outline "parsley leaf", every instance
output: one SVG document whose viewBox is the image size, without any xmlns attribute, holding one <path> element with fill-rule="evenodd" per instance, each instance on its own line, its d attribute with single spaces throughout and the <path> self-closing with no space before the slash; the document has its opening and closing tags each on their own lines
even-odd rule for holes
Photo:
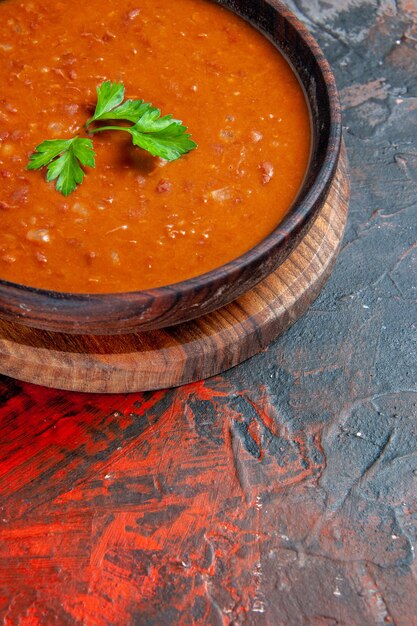
<svg viewBox="0 0 417 626">
<path fill-rule="evenodd" d="M 113 107 L 112 102 L 107 102 L 102 100 L 102 92 L 99 86 L 96 91 L 100 94 L 101 101 L 97 105 L 94 115 L 86 124 L 86 128 L 92 123 L 96 121 L 110 120 L 125 120 L 133 122 L 137 122 L 152 106 L 142 100 L 127 100 L 119 106 Z"/>
<path fill-rule="evenodd" d="M 157 156 L 169 161 L 177 159 L 182 155 L 196 148 L 195 142 L 191 140 L 190 135 L 186 132 L 187 128 L 183 126 L 181 121 L 173 119 L 171 115 L 160 117 L 160 113 L 158 109 L 151 109 L 133 126 L 128 130 L 132 136 L 133 144 L 150 152 L 153 156 Z"/>
<path fill-rule="evenodd" d="M 56 179 L 56 189 L 66 196 L 75 190 L 78 184 L 82 183 L 84 176 L 84 172 L 80 165 L 92 167 L 95 167 L 95 154 L 93 150 L 93 145 L 90 139 L 75 137 L 68 140 L 47 140 L 37 146 L 34 153 L 31 155 L 27 169 L 34 170 L 47 166 L 47 174 L 46 178 L 49 182 Z"/>
<path fill-rule="evenodd" d="M 111 130 L 128 132 L 132 137 L 133 144 L 147 151 L 154 156 L 170 161 L 174 160 L 197 147 L 184 125 L 170 115 L 162 116 L 160 110 L 143 100 L 124 100 L 125 89 L 123 84 L 106 81 L 97 87 L 97 103 L 94 115 L 84 124 L 90 134 Z M 27 170 L 35 170 L 47 166 L 47 181 L 56 180 L 56 189 L 66 196 L 73 192 L 83 180 L 85 173 L 80 165 L 95 167 L 95 155 L 91 139 L 77 137 L 66 140 L 48 140 L 38 145 L 29 160 Z M 117 120 L 132 122 L 131 126 L 100 126 L 91 130 L 87 128 L 93 123 L 105 120 Z"/>
<path fill-rule="evenodd" d="M 176 159 L 197 147 L 197 144 L 192 140 L 187 132 L 187 128 L 183 126 L 181 121 L 173 119 L 172 116 L 167 116 L 157 119 L 149 119 L 154 110 L 160 115 L 159 109 L 152 109 L 149 113 L 144 116 L 137 123 L 130 127 L 118 126 L 110 126 L 102 127 L 89 132 L 94 133 L 109 130 L 125 131 L 131 134 L 133 144 L 147 151 L 154 156 L 162 158 L 168 161 L 172 161 Z"/>
<path fill-rule="evenodd" d="M 117 130 L 131 133 L 133 144 L 148 151 L 154 156 L 160 157 L 170 161 L 177 159 L 182 155 L 194 149 L 197 145 L 191 138 L 182 122 L 173 118 L 171 114 L 161 117 L 161 111 L 142 100 L 126 100 L 123 104 L 124 89 L 122 85 L 108 81 L 97 88 L 98 102 L 94 116 L 87 122 L 87 126 L 94 121 L 110 120 L 123 120 L 130 121 L 135 124 L 129 127 L 121 126 L 105 126 L 88 131 L 93 134 L 107 130 Z"/>
<path fill-rule="evenodd" d="M 102 117 L 101 119 L 116 119 L 127 120 L 133 122 L 137 122 L 142 116 L 145 113 L 151 108 L 151 104 L 147 103 L 142 100 L 127 100 L 111 112 L 106 118 Z"/>
<path fill-rule="evenodd" d="M 119 83 L 113 83 L 110 81 L 106 81 L 97 87 L 97 103 L 94 115 L 86 124 L 86 127 L 93 122 L 102 119 L 115 119 L 108 116 L 109 113 L 114 109 L 123 101 L 125 89 L 123 84 Z"/>
</svg>

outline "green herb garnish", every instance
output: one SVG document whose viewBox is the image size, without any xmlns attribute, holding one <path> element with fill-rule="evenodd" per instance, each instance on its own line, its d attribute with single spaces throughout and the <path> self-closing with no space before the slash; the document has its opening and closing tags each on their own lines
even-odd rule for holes
<svg viewBox="0 0 417 626">
<path fill-rule="evenodd" d="M 127 100 L 123 102 L 125 90 L 123 84 L 106 81 L 97 87 L 97 103 L 94 115 L 85 125 L 89 134 L 111 130 L 128 132 L 131 136 L 133 144 L 148 151 L 154 156 L 170 161 L 174 160 L 197 147 L 180 120 L 174 119 L 171 115 L 161 116 L 160 110 L 141 100 Z M 64 196 L 69 195 L 83 180 L 85 174 L 80 165 L 95 167 L 93 144 L 91 139 L 77 137 L 67 140 L 47 140 L 36 147 L 35 152 L 31 155 L 27 169 L 33 170 L 48 166 L 47 181 L 57 180 L 56 187 Z M 119 120 L 133 122 L 132 126 L 102 126 L 89 130 L 91 124 L 107 120 Z"/>
<path fill-rule="evenodd" d="M 93 144 L 90 139 L 75 137 L 68 140 L 47 140 L 36 147 L 36 151 L 31 155 L 27 169 L 34 170 L 47 166 L 47 181 L 51 181 L 56 179 L 56 189 L 66 196 L 76 189 L 77 185 L 82 182 L 85 174 L 80 164 L 91 167 L 95 167 L 95 154 L 93 150 Z"/>
<path fill-rule="evenodd" d="M 137 122 L 145 111 L 149 109 L 152 105 L 141 100 L 127 100 L 122 104 L 124 97 L 125 89 L 123 84 L 119 83 L 113 83 L 106 81 L 97 87 L 97 103 L 95 112 L 92 118 L 87 122 L 86 127 L 94 122 L 112 119 L 116 119 L 127 120 L 133 122 Z"/>
<path fill-rule="evenodd" d="M 96 110 L 93 117 L 87 123 L 87 127 L 93 122 L 112 119 L 132 121 L 134 125 L 129 127 L 121 126 L 108 126 L 100 127 L 89 132 L 95 133 L 107 130 L 125 131 L 131 134 L 133 144 L 148 151 L 154 156 L 160 157 L 168 161 L 177 159 L 184 154 L 195 148 L 196 144 L 191 140 L 186 128 L 180 120 L 173 119 L 172 115 L 161 116 L 160 110 L 141 100 L 128 100 L 122 104 L 124 96 L 124 85 L 107 81 L 97 88 L 98 100 Z"/>
</svg>

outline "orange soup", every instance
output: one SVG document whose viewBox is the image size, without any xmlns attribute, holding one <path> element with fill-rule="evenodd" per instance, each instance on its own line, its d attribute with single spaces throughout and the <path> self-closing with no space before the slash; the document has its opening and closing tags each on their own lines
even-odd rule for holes
<svg viewBox="0 0 417 626">
<path fill-rule="evenodd" d="M 86 3 L 39 0 L 2 0 L 0 10 L 0 278 L 31 286 L 67 292 L 98 293 L 133 291 L 175 283 L 216 268 L 254 247 L 278 225 L 298 194 L 308 165 L 311 140 L 310 118 L 304 92 L 290 65 L 269 41 L 241 18 L 208 0 L 90 0 Z M 127 98 L 143 99 L 184 122 L 199 148 L 172 162 L 165 162 L 132 145 L 130 138 L 117 131 L 95 134 L 96 169 L 87 168 L 84 182 L 66 198 L 45 180 L 45 170 L 25 171 L 33 148 L 46 139 L 68 139 L 79 133 L 86 136 L 83 126 L 94 110 L 97 85 L 107 80 L 124 83 Z"/>
</svg>

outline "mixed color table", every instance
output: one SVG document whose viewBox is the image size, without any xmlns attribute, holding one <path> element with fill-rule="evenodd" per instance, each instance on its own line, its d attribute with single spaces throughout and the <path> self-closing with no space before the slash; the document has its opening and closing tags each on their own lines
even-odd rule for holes
<svg viewBox="0 0 417 626">
<path fill-rule="evenodd" d="M 417 305 L 417 3 L 413 0 L 331 0 L 327 2 L 291 0 L 288 4 L 316 35 L 334 68 L 341 93 L 352 184 L 351 212 L 342 251 L 329 283 L 307 314 L 265 352 L 222 376 L 173 390 L 126 395 L 90 395 L 50 390 L 4 378 L 0 379 L 0 620 L 5 626 L 126 625 L 364 626 L 377 625 L 413 626 L 417 621 L 415 544 L 417 536 Z"/>
</svg>

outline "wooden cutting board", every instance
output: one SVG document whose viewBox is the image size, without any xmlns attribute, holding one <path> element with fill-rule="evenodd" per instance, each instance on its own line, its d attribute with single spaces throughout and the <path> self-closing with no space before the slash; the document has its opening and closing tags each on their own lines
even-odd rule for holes
<svg viewBox="0 0 417 626">
<path fill-rule="evenodd" d="M 330 273 L 340 248 L 348 213 L 349 183 L 345 150 L 342 151 L 336 176 L 325 203 L 312 227 L 298 246 L 280 267 L 251 291 L 225 307 L 191 322 L 161 330 L 115 336 L 68 335 L 27 328 L 23 326 L 0 320 L 0 373 L 22 380 L 55 388 L 87 392 L 112 393 L 151 390 L 181 385 L 215 375 L 242 362 L 266 347 L 302 315 L 317 296 Z"/>
</svg>

